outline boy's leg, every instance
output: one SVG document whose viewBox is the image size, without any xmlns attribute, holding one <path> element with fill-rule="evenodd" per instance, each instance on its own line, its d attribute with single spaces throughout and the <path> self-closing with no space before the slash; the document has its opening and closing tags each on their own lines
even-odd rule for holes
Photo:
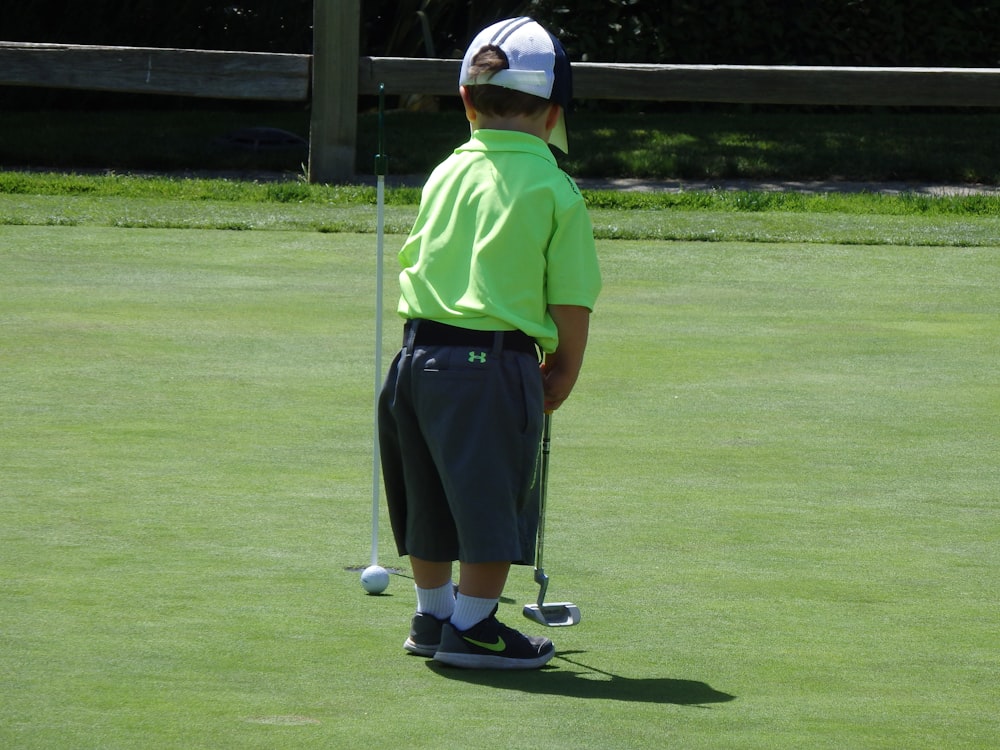
<svg viewBox="0 0 1000 750">
<path fill-rule="evenodd" d="M 417 613 L 431 615 L 435 618 L 442 621 L 450 619 L 455 609 L 455 594 L 451 576 L 452 568 L 451 563 L 439 563 L 426 561 L 411 557 L 411 567 L 413 571 L 417 597 Z"/>
<path fill-rule="evenodd" d="M 489 616 L 499 600 L 507 579 L 511 563 L 507 561 L 481 563 L 460 563 L 459 606 L 453 617 L 459 629 L 465 629 Z M 452 565 L 448 562 L 432 562 L 411 556 L 410 561 L 419 600 L 423 591 L 426 597 L 451 585 Z M 434 614 L 438 618 L 446 619 L 453 614 L 437 608 L 433 611 L 418 607 L 418 611 Z"/>
<path fill-rule="evenodd" d="M 460 568 L 459 593 L 466 596 L 487 599 L 499 599 L 506 583 L 511 564 L 509 560 L 496 562 L 476 563 L 461 562 Z"/>
<path fill-rule="evenodd" d="M 410 555 L 410 562 L 415 584 L 418 588 L 429 589 L 438 588 L 450 582 L 452 574 L 452 562 L 441 562 L 427 561 Z"/>
</svg>

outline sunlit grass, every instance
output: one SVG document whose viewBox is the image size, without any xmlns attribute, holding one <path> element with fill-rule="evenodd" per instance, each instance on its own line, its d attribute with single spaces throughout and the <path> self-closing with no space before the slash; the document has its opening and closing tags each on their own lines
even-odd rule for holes
<svg viewBox="0 0 1000 750">
<path fill-rule="evenodd" d="M 436 669 L 402 651 L 414 604 L 412 580 L 397 573 L 384 597 L 366 597 L 352 568 L 370 559 L 374 247 L 372 234 L 135 228 L 80 226 L 0 226 L 0 669 L 0 746 L 15 748 L 441 748 L 472 735 L 476 746 L 522 750 L 545 747 L 822 748 L 990 748 L 1000 730 L 993 692 L 1000 656 L 995 617 L 1000 548 L 996 344 L 1000 337 L 1000 249 L 774 242 L 598 242 L 605 284 L 595 312 L 584 370 L 571 399 L 555 414 L 545 554 L 551 600 L 572 600 L 584 613 L 581 625 L 551 633 L 559 654 L 542 673 L 513 674 Z M 724 217 L 769 224 L 771 234 L 795 234 L 818 214 L 702 212 L 685 217 L 707 230 Z M 500 606 L 501 619 L 537 633 L 519 609 L 538 595 L 528 567 L 514 570 Z M 872 216 L 873 233 L 914 238 L 932 228 L 931 218 Z M 169 211 L 247 207 L 288 215 L 293 205 L 179 201 Z M 392 550 L 383 509 L 380 560 L 406 570 Z M 134 210 L 139 199 L 55 196 L 53 201 L 114 202 Z M 392 322 L 396 275 L 388 265 L 384 314 Z M 398 347 L 399 322 L 386 326 L 384 354 Z M 602 220 L 625 225 L 634 211 L 602 212 Z"/>
</svg>

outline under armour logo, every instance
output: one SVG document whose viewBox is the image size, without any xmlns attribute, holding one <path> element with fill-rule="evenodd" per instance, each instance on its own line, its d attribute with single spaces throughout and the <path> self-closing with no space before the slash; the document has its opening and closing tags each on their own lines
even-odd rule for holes
<svg viewBox="0 0 1000 750">
<path fill-rule="evenodd" d="M 486 362 L 487 356 L 485 352 L 481 352 L 477 353 L 474 351 L 470 351 L 468 355 L 468 362 L 473 363 L 477 362 L 483 364 Z"/>
</svg>

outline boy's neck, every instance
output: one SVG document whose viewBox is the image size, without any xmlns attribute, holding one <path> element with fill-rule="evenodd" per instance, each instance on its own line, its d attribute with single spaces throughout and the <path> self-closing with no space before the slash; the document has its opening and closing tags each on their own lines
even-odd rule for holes
<svg viewBox="0 0 1000 750">
<path fill-rule="evenodd" d="M 487 129 L 506 130 L 526 133 L 537 137 L 548 143 L 553 129 L 557 122 L 562 108 L 554 104 L 534 115 L 516 115 L 504 116 L 488 115 L 476 110 L 472 102 L 467 87 L 460 85 L 460 94 L 463 101 L 466 116 L 473 129 Z"/>
<path fill-rule="evenodd" d="M 547 142 L 552 129 L 545 129 L 545 118 L 531 117 L 521 115 L 509 116 L 485 116 L 480 113 L 473 125 L 480 129 L 503 130 L 520 132 L 535 136 Z"/>
</svg>

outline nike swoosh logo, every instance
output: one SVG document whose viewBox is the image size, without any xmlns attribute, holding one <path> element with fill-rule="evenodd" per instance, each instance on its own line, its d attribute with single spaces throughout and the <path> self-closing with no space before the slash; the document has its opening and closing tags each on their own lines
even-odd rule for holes
<svg viewBox="0 0 1000 750">
<path fill-rule="evenodd" d="M 491 644 L 475 640 L 464 636 L 464 640 L 471 644 L 485 649 L 490 651 L 499 653 L 506 649 L 506 645 L 502 637 L 498 637 L 496 642 Z"/>
</svg>

